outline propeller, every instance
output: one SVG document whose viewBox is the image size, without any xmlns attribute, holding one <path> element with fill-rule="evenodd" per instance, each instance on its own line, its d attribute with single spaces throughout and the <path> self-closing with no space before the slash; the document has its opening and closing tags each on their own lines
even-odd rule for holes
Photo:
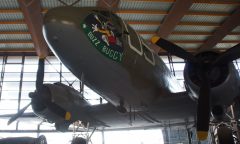
<svg viewBox="0 0 240 144">
<path fill-rule="evenodd" d="M 230 62 L 234 60 L 239 58 L 240 56 L 240 43 L 236 45 L 226 51 L 219 56 L 213 63 L 213 65 L 219 65 Z"/>
<path fill-rule="evenodd" d="M 201 83 L 199 93 L 198 103 L 197 108 L 197 131 L 198 139 L 201 140 L 205 140 L 207 137 L 209 128 L 210 112 L 210 84 L 207 72 L 203 70 L 205 70 L 205 68 L 203 68 L 203 69 L 200 73 L 202 80 L 201 78 Z"/>
<path fill-rule="evenodd" d="M 197 110 L 197 131 L 198 139 L 201 140 L 205 140 L 207 137 L 209 128 L 210 112 L 210 97 L 211 83 L 209 75 L 210 71 L 211 72 L 212 68 L 221 65 L 226 64 L 240 57 L 240 44 L 237 45 L 229 49 L 225 52 L 221 54 L 214 60 L 206 60 L 199 57 L 194 56 L 190 53 L 186 51 L 182 48 L 176 45 L 171 42 L 161 38 L 157 36 L 153 36 L 151 40 L 152 42 L 153 43 L 170 53 L 184 59 L 189 62 L 197 64 L 198 67 L 200 67 L 199 71 L 198 76 L 201 82 L 199 86 L 200 87 L 199 94 Z"/>
<path fill-rule="evenodd" d="M 44 109 L 46 107 L 53 112 L 66 120 L 70 120 L 71 118 L 71 113 L 63 109 L 63 108 L 52 102 L 51 101 L 50 97 L 46 96 L 47 95 L 49 94 L 48 88 L 47 88 L 43 85 L 44 75 L 44 66 L 45 58 L 39 58 L 38 65 L 38 69 L 37 73 L 36 84 L 35 83 L 36 88 L 35 92 L 31 92 L 29 93 L 29 97 L 32 98 L 31 102 L 23 108 L 17 113 L 10 118 L 8 122 L 8 126 L 10 124 L 18 118 L 22 116 L 25 110 L 32 104 L 34 105 L 35 109 L 40 110 Z"/>
<path fill-rule="evenodd" d="M 17 113 L 10 118 L 7 124 L 9 125 L 13 122 L 18 118 L 23 115 L 24 111 L 32 104 L 30 103 L 27 105 L 19 111 L 17 112 L 19 113 Z"/>
<path fill-rule="evenodd" d="M 44 72 L 44 62 L 45 58 L 39 58 L 38 67 L 36 82 L 36 92 L 32 93 L 29 93 L 29 97 L 34 98 L 38 97 L 40 95 L 37 93 L 41 92 L 43 86 Z M 31 101 L 30 103 L 20 110 L 17 112 L 19 113 L 17 113 L 10 118 L 7 124 L 9 125 L 17 119 L 22 116 L 24 112 L 32 103 Z"/>
<path fill-rule="evenodd" d="M 38 67 L 37 75 L 36 82 L 36 90 L 37 92 L 41 92 L 41 91 L 43 87 L 44 73 L 44 66 L 45 58 L 39 58 Z"/>
<path fill-rule="evenodd" d="M 151 38 L 152 43 L 153 43 L 157 45 L 165 50 L 170 53 L 179 57 L 188 61 L 195 62 L 197 62 L 197 59 L 190 53 L 189 53 L 180 47 L 176 45 L 171 42 L 161 38 L 157 36 L 155 36 Z"/>
</svg>

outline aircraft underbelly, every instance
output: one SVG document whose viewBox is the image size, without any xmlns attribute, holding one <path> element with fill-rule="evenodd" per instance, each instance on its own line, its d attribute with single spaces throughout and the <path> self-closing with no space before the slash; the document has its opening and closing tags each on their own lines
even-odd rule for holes
<svg viewBox="0 0 240 144">
<path fill-rule="evenodd" d="M 84 33 L 79 29 L 75 27 L 57 23 L 50 23 L 44 26 L 47 34 L 47 38 L 52 50 L 56 55 L 70 71 L 80 79 L 82 77 L 85 84 L 102 96 L 115 105 L 118 105 L 121 99 L 125 100 L 129 102 L 133 105 L 140 105 L 141 103 L 141 95 L 146 95 L 148 92 L 148 90 L 144 91 L 132 85 L 131 78 L 128 72 L 120 63 L 110 60 L 99 52 L 92 44 Z"/>
<path fill-rule="evenodd" d="M 151 111 L 153 110 L 148 111 L 144 111 L 130 112 L 124 114 L 117 112 L 117 110 L 112 106 L 108 104 L 104 104 L 106 105 L 98 105 L 91 107 L 89 111 L 87 112 L 89 113 L 100 121 L 104 122 L 109 127 L 105 127 L 105 129 L 127 128 L 136 128 L 151 127 L 151 126 L 155 127 L 159 126 L 160 127 L 165 125 L 165 123 L 170 124 L 174 124 L 172 123 L 179 125 L 184 124 L 186 120 L 190 121 L 194 121 L 194 119 L 193 115 L 188 114 L 184 114 L 180 112 L 174 108 L 172 109 L 175 109 L 174 115 L 171 110 L 170 108 L 168 112 L 166 108 L 163 110 L 159 109 L 156 111 Z"/>
</svg>

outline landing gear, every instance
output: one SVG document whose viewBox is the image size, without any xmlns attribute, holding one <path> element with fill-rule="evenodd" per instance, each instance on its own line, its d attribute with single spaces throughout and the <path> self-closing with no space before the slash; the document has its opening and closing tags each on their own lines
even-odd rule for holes
<svg viewBox="0 0 240 144">
<path fill-rule="evenodd" d="M 120 105 L 118 106 L 117 107 L 118 112 L 122 113 L 126 113 L 127 111 L 125 107 L 124 108 L 124 104 L 123 100 L 120 100 Z"/>
<path fill-rule="evenodd" d="M 226 123 L 222 123 L 218 124 L 215 124 L 210 126 L 211 139 L 212 143 L 213 144 L 239 144 L 238 141 L 237 135 L 236 134 L 232 126 Z"/>
<path fill-rule="evenodd" d="M 233 106 L 230 106 L 227 113 L 226 114 L 227 118 L 226 116 L 220 123 L 219 121 L 213 122 L 210 123 L 210 130 L 212 142 L 214 144 L 240 144 L 239 141 L 238 126 L 238 122 L 234 112 Z"/>
<path fill-rule="evenodd" d="M 87 123 L 82 123 L 81 121 L 77 121 L 73 123 L 73 138 L 71 144 L 92 144 L 91 139 L 92 136 L 96 129 L 95 127 L 91 132 L 89 128 L 89 123 L 85 124 Z"/>
<path fill-rule="evenodd" d="M 219 144 L 235 144 L 233 136 L 232 129 L 228 127 L 225 125 L 223 126 L 219 126 L 219 128 L 217 130 L 217 135 Z"/>
<path fill-rule="evenodd" d="M 87 144 L 87 140 L 81 137 L 77 137 L 73 139 L 71 143 L 72 144 Z"/>
</svg>

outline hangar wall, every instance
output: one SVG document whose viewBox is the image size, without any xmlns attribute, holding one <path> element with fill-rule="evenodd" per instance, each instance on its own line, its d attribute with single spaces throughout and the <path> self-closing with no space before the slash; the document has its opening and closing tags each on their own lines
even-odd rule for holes
<svg viewBox="0 0 240 144">
<path fill-rule="evenodd" d="M 30 102 L 30 98 L 28 97 L 28 93 L 35 90 L 36 70 L 37 72 L 38 57 L 34 56 L 1 56 L 0 59 L 0 115 L 7 114 L 13 114 L 26 105 Z M 42 120 L 34 118 L 26 118 L 22 120 L 15 122 L 9 126 L 7 126 L 7 122 L 10 117 L 0 117 L 0 129 L 1 137 L 11 136 L 14 133 L 18 133 L 15 135 L 27 135 L 35 137 L 41 134 L 54 135 L 55 129 L 54 129 L 53 125 L 46 123 L 42 123 Z M 59 62 L 54 56 L 49 56 L 45 64 L 45 77 L 44 79 L 45 83 L 52 83 L 61 81 L 63 83 L 67 85 L 72 84 L 75 89 L 80 90 L 79 81 L 74 75 L 72 75 L 66 67 Z M 170 126 L 163 129 L 157 129 L 154 134 L 158 135 L 159 137 L 155 136 L 156 138 L 161 139 L 160 137 L 165 140 L 165 144 L 188 143 L 188 133 L 185 127 L 175 128 L 171 128 Z M 164 61 L 171 71 L 176 77 L 183 87 L 183 77 L 184 61 L 176 57 L 166 56 L 161 56 Z M 84 96 L 88 99 L 90 103 L 95 104 L 99 104 L 100 102 L 99 97 L 100 96 L 85 86 L 84 92 Z M 131 135 L 138 132 L 131 132 L 120 132 L 116 135 Z M 191 129 L 193 141 L 197 141 L 195 137 L 195 130 Z M 235 66 L 239 70 L 240 59 L 234 62 Z M 31 106 L 25 112 L 32 112 Z M 70 138 L 72 134 L 71 132 L 65 135 Z M 145 137 L 148 131 L 144 130 L 146 131 L 142 132 Z M 55 134 L 57 136 L 62 134 Z M 102 135 L 98 133 L 97 135 Z M 99 141 L 99 139 L 95 141 Z"/>
</svg>

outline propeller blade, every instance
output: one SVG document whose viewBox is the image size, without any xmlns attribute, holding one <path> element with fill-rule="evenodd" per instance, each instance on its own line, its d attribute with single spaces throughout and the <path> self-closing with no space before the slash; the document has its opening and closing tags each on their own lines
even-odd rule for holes
<svg viewBox="0 0 240 144">
<path fill-rule="evenodd" d="M 207 139 L 209 127 L 210 113 L 210 83 L 206 72 L 202 72 L 201 77 L 201 81 L 200 92 L 198 100 L 197 115 L 197 135 L 199 140 L 203 140 Z"/>
<path fill-rule="evenodd" d="M 13 122 L 18 118 L 22 116 L 24 112 L 31 104 L 31 102 L 23 108 L 17 113 L 10 118 L 7 124 L 9 125 Z"/>
<path fill-rule="evenodd" d="M 176 45 L 171 42 L 157 36 L 153 36 L 151 39 L 152 43 L 153 43 L 162 48 L 168 52 L 173 55 L 175 55 L 188 61 L 193 62 L 197 62 L 197 59 L 191 54 L 186 51 L 182 48 Z"/>
<path fill-rule="evenodd" d="M 44 75 L 44 64 L 45 58 L 39 58 L 38 67 L 37 75 L 36 82 L 36 88 L 37 92 L 41 91 L 43 85 Z"/>
<path fill-rule="evenodd" d="M 32 112 L 28 112 L 30 113 L 25 113 L 20 117 L 22 117 L 25 118 L 23 117 L 28 118 L 33 118 L 37 116 Z M 3 114 L 5 115 L 0 115 L 0 118 L 4 118 L 11 117 L 16 114 Z"/>
<path fill-rule="evenodd" d="M 213 64 L 215 65 L 219 65 L 228 63 L 236 59 L 240 58 L 240 43 L 236 45 L 229 49 L 218 57 L 214 62 Z"/>
</svg>

